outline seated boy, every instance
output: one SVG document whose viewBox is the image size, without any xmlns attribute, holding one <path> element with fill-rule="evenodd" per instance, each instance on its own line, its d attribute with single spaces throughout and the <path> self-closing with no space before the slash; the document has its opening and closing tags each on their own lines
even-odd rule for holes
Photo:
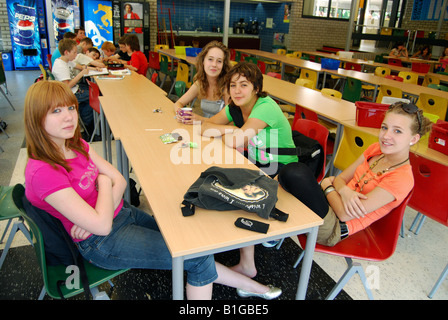
<svg viewBox="0 0 448 320">
<path fill-rule="evenodd" d="M 77 45 L 77 53 L 86 53 L 88 49 L 93 47 L 93 42 L 90 38 L 86 37 L 81 40 L 80 41 L 79 45 Z"/>
<path fill-rule="evenodd" d="M 56 59 L 60 57 L 61 55 L 58 48 L 56 48 L 52 55 L 51 60 L 51 65 L 53 66 Z M 76 34 L 72 32 L 67 32 L 63 35 L 63 39 L 74 39 L 76 38 Z"/>
<path fill-rule="evenodd" d="M 82 66 L 92 66 L 101 68 L 105 68 L 105 66 L 102 62 L 98 60 L 100 56 L 100 54 L 99 50 L 93 47 L 86 50 L 88 51 L 84 54 L 82 53 L 78 53 L 76 57 L 73 61 L 74 62 Z M 76 75 L 80 71 L 76 69 L 75 69 L 74 70 Z"/>
<path fill-rule="evenodd" d="M 117 50 L 115 54 L 109 57 L 108 60 L 111 61 L 124 64 L 131 60 L 131 56 L 128 53 L 126 48 L 125 39 L 128 35 L 123 35 L 118 41 L 119 46 L 119 50 Z"/>
<path fill-rule="evenodd" d="M 58 48 L 61 53 L 61 57 L 55 60 L 55 62 L 52 68 L 52 72 L 56 80 L 67 84 L 77 98 L 79 105 L 79 114 L 88 132 L 88 135 L 93 132 L 94 125 L 92 109 L 89 104 L 89 89 L 87 84 L 82 83 L 78 84 L 78 83 L 83 77 L 83 76 L 88 74 L 90 70 L 96 70 L 101 69 L 96 67 L 89 67 L 86 65 L 83 66 L 72 61 L 77 57 L 77 44 L 75 40 L 69 39 L 63 39 L 58 43 Z M 78 74 L 74 75 L 74 69 L 81 70 Z"/>
<path fill-rule="evenodd" d="M 107 41 L 105 41 L 102 45 L 100 50 L 101 58 L 102 59 L 105 61 L 109 60 L 110 57 L 114 56 L 116 49 L 115 45 L 111 42 Z"/>
</svg>

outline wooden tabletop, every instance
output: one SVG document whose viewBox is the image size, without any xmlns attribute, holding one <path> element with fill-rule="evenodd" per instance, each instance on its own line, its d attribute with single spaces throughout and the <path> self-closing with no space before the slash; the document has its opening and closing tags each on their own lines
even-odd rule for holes
<svg viewBox="0 0 448 320">
<path fill-rule="evenodd" d="M 101 79 L 95 76 L 95 81 L 98 85 L 102 94 L 103 95 L 114 96 L 121 95 L 123 96 L 139 94 L 150 92 L 166 96 L 167 94 L 163 89 L 159 87 L 144 76 L 139 74 L 135 72 L 132 72 L 131 75 L 126 75 L 122 80 Z"/>
</svg>

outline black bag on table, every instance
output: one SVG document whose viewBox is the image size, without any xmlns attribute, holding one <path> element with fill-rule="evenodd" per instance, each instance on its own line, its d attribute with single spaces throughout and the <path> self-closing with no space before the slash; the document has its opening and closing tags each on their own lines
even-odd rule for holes
<svg viewBox="0 0 448 320">
<path fill-rule="evenodd" d="M 214 166 L 201 173 L 200 177 L 193 183 L 184 196 L 182 211 L 183 216 L 189 216 L 194 214 L 196 206 L 207 209 L 221 211 L 236 210 L 241 209 L 248 212 L 252 212 L 265 219 L 272 217 L 277 220 L 286 221 L 289 215 L 275 208 L 277 198 L 278 182 L 266 176 L 258 170 L 254 170 L 239 168 L 222 168 Z"/>
</svg>

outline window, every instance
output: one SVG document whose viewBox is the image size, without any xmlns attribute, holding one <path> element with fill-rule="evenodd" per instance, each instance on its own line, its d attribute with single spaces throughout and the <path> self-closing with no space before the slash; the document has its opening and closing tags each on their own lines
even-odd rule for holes
<svg viewBox="0 0 448 320">
<path fill-rule="evenodd" d="M 302 13 L 303 17 L 311 16 L 316 17 L 328 18 L 339 19 L 344 19 L 348 20 L 350 17 L 351 0 L 304 0 L 303 11 Z"/>
</svg>

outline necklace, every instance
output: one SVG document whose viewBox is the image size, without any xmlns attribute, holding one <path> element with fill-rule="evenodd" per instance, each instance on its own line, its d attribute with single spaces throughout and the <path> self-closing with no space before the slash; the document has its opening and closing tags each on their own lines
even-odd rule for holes
<svg viewBox="0 0 448 320">
<path fill-rule="evenodd" d="M 362 186 L 360 186 L 360 182 L 366 175 L 369 170 L 372 171 L 376 166 L 379 162 L 381 160 L 386 156 L 382 155 L 382 157 L 378 158 L 375 162 L 370 165 L 368 170 L 361 176 L 355 184 L 355 188 L 354 190 L 355 192 L 357 188 L 360 188 L 359 192 L 362 192 L 363 189 L 366 184 L 377 176 L 379 177 L 393 168 L 399 166 L 409 160 L 409 158 L 397 164 L 391 166 L 383 170 L 378 172 L 375 174 L 373 174 L 371 178 L 364 180 Z"/>
</svg>

